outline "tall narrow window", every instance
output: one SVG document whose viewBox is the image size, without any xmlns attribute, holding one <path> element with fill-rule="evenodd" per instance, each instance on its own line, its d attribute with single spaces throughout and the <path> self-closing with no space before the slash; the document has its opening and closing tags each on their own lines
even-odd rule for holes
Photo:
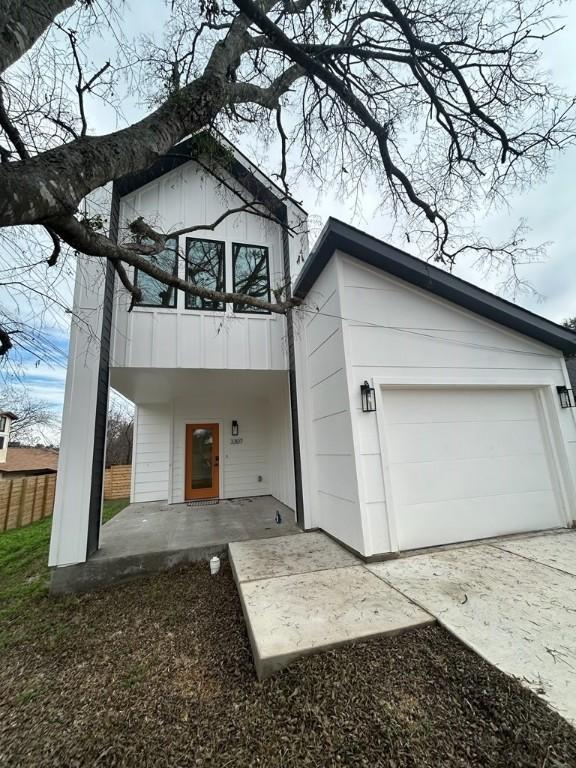
<svg viewBox="0 0 576 768">
<path fill-rule="evenodd" d="M 6 422 L 7 420 L 5 416 L 1 416 L 0 419 L 0 433 L 2 433 L 6 431 Z"/>
<path fill-rule="evenodd" d="M 233 258 L 234 292 L 245 294 L 266 301 L 270 301 L 270 287 L 268 253 L 268 247 L 239 244 L 233 244 Z M 234 312 L 268 313 L 269 311 L 246 304 L 234 304 Z"/>
<path fill-rule="evenodd" d="M 135 269 L 135 284 L 142 290 L 142 298 L 138 306 L 163 307 L 175 308 L 176 304 L 176 289 L 140 270 Z M 166 249 L 157 254 L 143 256 L 151 265 L 159 268 L 170 275 L 177 276 L 177 238 L 171 238 L 166 241 Z"/>
<path fill-rule="evenodd" d="M 186 243 L 186 277 L 187 281 L 199 287 L 217 291 L 225 292 L 225 250 L 223 242 L 205 239 L 187 238 Z M 197 296 L 186 294 L 186 309 L 224 311 L 225 306 L 223 302 Z"/>
</svg>

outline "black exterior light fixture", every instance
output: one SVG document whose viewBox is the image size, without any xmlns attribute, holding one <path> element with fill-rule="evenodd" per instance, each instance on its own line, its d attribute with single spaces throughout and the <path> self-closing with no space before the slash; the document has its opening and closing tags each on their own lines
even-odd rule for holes
<svg viewBox="0 0 576 768">
<path fill-rule="evenodd" d="M 560 404 L 562 408 L 572 408 L 576 407 L 576 400 L 574 394 L 574 390 L 569 389 L 565 386 L 557 386 L 557 391 L 560 400 Z"/>
<path fill-rule="evenodd" d="M 362 406 L 362 412 L 372 412 L 376 411 L 376 407 L 375 392 L 374 388 L 370 386 L 368 382 L 364 380 L 364 382 L 360 387 Z"/>
<path fill-rule="evenodd" d="M 238 436 L 239 432 L 239 428 L 238 421 L 233 419 L 232 424 L 232 428 L 231 432 L 232 436 Z"/>
</svg>

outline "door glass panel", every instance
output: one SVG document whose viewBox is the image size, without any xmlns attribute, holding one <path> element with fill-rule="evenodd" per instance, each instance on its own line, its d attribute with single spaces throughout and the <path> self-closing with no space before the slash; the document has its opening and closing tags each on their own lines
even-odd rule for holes
<svg viewBox="0 0 576 768">
<path fill-rule="evenodd" d="M 194 428 L 192 436 L 191 465 L 191 483 L 193 489 L 197 489 L 210 488 L 213 484 L 212 480 L 213 470 L 213 447 L 214 435 L 212 429 L 202 428 Z"/>
</svg>

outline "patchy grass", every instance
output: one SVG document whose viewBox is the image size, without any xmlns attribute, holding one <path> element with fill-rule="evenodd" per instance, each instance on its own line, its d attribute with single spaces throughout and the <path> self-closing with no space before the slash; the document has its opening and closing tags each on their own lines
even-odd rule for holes
<svg viewBox="0 0 576 768">
<path fill-rule="evenodd" d="M 360 643 L 298 661 L 272 679 L 257 683 L 238 598 L 228 565 L 217 577 L 211 577 L 206 563 L 116 588 L 62 600 L 24 591 L 20 593 L 22 612 L 6 628 L 11 640 L 0 653 L 0 766 L 101 766 L 105 767 L 206 766 L 297 768 L 334 766 L 408 768 L 565 768 L 576 765 L 576 732 L 527 690 L 483 661 L 437 626 L 395 637 Z M 30 552 L 20 542 L 21 576 L 37 572 L 41 533 L 29 532 Z M 8 558 L 10 577 L 16 589 L 15 560 Z M 30 612 L 41 614 L 43 620 L 29 623 Z"/>
<path fill-rule="evenodd" d="M 18 642 L 36 628 L 40 631 L 49 630 L 57 632 L 62 628 L 60 622 L 53 623 L 50 607 L 46 600 L 49 583 L 49 572 L 47 564 L 52 518 L 48 518 L 21 528 L 0 533 L 0 647 L 12 642 Z M 103 509 L 103 521 L 107 522 L 130 502 L 126 499 L 105 502 Z"/>
<path fill-rule="evenodd" d="M 129 499 L 121 499 L 117 500 L 113 500 L 105 501 L 103 506 L 102 517 L 102 522 L 105 523 L 111 519 L 129 504 Z"/>
</svg>

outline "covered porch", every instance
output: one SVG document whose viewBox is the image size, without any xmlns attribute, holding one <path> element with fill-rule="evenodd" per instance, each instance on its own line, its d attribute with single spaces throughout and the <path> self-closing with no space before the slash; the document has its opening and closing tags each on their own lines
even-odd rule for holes
<svg viewBox="0 0 576 768">
<path fill-rule="evenodd" d="M 229 542 L 263 539 L 301 533 L 291 509 L 271 495 L 223 500 L 213 503 L 169 504 L 165 501 L 132 503 L 101 527 L 100 549 L 85 563 L 53 570 L 51 588 L 53 593 L 79 592 L 129 580 L 135 576 L 158 573 L 190 562 L 206 560 L 214 555 L 225 556 Z"/>
<path fill-rule="evenodd" d="M 292 509 L 296 508 L 292 425 L 288 376 L 288 371 L 207 370 L 111 368 L 110 384 L 136 405 L 133 448 L 131 502 L 165 501 L 172 504 L 205 499 L 231 499 L 271 495 Z"/>
</svg>

